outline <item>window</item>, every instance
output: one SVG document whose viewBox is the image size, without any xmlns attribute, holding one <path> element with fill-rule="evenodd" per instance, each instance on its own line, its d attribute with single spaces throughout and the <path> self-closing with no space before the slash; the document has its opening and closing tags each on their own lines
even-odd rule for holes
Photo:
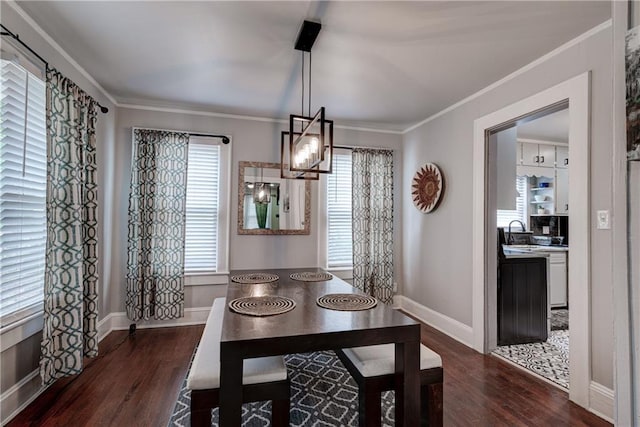
<svg viewBox="0 0 640 427">
<path fill-rule="evenodd" d="M 350 151 L 334 149 L 333 166 L 333 172 L 327 176 L 327 197 L 328 237 L 327 252 L 328 268 L 350 268 L 353 264 L 352 233 L 352 157 Z"/>
<path fill-rule="evenodd" d="M 45 83 L 37 76 L 16 63 L 1 59 L 1 73 L 0 116 L 2 121 L 0 130 L 0 325 L 5 326 L 40 310 L 43 299 L 46 237 L 46 134 Z"/>
<path fill-rule="evenodd" d="M 228 163 L 229 147 L 219 143 L 218 139 L 195 137 L 191 137 L 189 142 L 187 181 L 185 239 L 185 274 L 202 274 L 219 272 L 226 269 L 227 216 L 228 197 L 220 197 L 224 193 L 228 193 Z"/>
<path fill-rule="evenodd" d="M 526 176 L 518 176 L 516 179 L 516 188 L 519 196 L 516 199 L 516 210 L 497 210 L 497 227 L 508 227 L 509 223 L 514 220 L 521 220 L 526 226 L 527 222 L 527 217 L 526 194 L 528 190 L 528 180 Z"/>
</svg>

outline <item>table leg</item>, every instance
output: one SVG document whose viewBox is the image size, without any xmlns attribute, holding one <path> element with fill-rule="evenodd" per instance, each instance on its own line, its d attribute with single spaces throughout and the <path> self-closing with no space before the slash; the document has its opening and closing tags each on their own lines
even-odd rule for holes
<svg viewBox="0 0 640 427">
<path fill-rule="evenodd" d="M 396 405 L 395 407 L 396 425 L 408 427 L 420 425 L 420 388 L 419 355 L 420 349 L 418 340 L 395 344 L 395 367 L 396 377 L 395 400 Z"/>
<path fill-rule="evenodd" d="M 243 359 L 232 351 L 226 350 L 221 344 L 220 363 L 220 388 L 219 411 L 219 425 L 222 427 L 235 427 L 241 425 L 242 403 L 242 385 Z"/>
</svg>

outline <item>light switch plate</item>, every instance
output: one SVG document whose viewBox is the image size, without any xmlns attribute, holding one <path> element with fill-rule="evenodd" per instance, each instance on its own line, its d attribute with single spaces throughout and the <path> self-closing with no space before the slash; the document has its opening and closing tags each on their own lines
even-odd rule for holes
<svg viewBox="0 0 640 427">
<path fill-rule="evenodd" d="M 607 210 L 600 210 L 598 211 L 597 212 L 597 229 L 610 229 L 610 218 L 609 211 Z"/>
</svg>

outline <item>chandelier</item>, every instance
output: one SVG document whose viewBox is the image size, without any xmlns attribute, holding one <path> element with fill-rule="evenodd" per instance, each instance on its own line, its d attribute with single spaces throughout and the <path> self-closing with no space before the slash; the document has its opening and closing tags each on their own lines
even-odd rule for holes
<svg viewBox="0 0 640 427">
<path fill-rule="evenodd" d="M 321 107 L 315 115 L 311 116 L 311 49 L 321 28 L 321 24 L 305 20 L 301 28 L 294 48 L 302 52 L 302 82 L 302 114 L 291 114 L 289 121 L 289 130 L 281 132 L 281 178 L 319 180 L 319 173 L 332 173 L 333 135 L 333 121 L 325 119 L 325 107 Z M 309 58 L 308 75 L 307 81 L 308 85 L 308 108 L 306 116 L 304 111 L 305 101 L 305 57 L 307 53 Z"/>
</svg>

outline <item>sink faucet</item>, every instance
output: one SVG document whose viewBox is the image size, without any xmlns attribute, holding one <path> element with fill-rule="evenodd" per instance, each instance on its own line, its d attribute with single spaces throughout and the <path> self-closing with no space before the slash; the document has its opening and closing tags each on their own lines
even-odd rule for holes
<svg viewBox="0 0 640 427">
<path fill-rule="evenodd" d="M 526 227 L 522 221 L 518 220 L 513 220 L 509 223 L 508 228 L 508 235 L 507 242 L 508 244 L 512 244 L 514 240 L 512 235 L 511 228 L 512 223 L 516 222 L 520 224 L 521 227 L 523 232 L 526 231 Z"/>
</svg>

